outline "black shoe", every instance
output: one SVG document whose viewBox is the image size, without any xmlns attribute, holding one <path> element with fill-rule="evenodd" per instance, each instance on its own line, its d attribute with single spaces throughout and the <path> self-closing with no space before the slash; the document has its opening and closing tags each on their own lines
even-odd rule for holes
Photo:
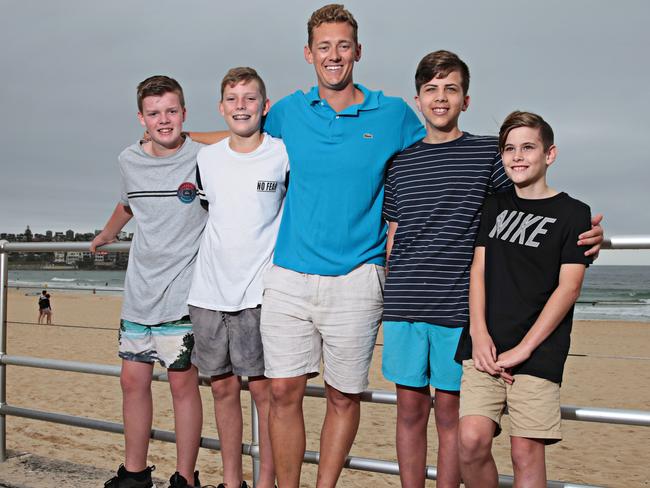
<svg viewBox="0 0 650 488">
<path fill-rule="evenodd" d="M 116 476 L 105 482 L 104 488 L 156 488 L 152 481 L 151 472 L 155 470 L 155 466 L 151 466 L 140 472 L 136 473 L 128 472 L 122 463 L 118 469 Z"/>
<path fill-rule="evenodd" d="M 201 488 L 201 483 L 199 479 L 199 471 L 194 471 L 194 485 L 188 485 L 187 480 L 183 476 L 178 473 L 180 472 L 175 472 L 170 479 L 169 482 L 170 483 L 169 488 Z"/>
<path fill-rule="evenodd" d="M 240 488 L 249 488 L 249 487 L 246 482 L 247 481 L 242 481 L 241 486 Z M 217 487 L 218 488 L 226 488 L 226 486 L 224 483 L 220 483 Z"/>
</svg>

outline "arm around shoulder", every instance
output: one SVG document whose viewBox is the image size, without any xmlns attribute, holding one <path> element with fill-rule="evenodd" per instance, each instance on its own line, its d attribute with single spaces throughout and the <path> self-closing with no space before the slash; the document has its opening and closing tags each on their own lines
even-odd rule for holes
<svg viewBox="0 0 650 488">
<path fill-rule="evenodd" d="M 219 142 L 229 136 L 229 131 L 211 131 L 209 132 L 187 132 L 191 139 L 195 141 L 206 145 L 210 145 Z"/>
</svg>

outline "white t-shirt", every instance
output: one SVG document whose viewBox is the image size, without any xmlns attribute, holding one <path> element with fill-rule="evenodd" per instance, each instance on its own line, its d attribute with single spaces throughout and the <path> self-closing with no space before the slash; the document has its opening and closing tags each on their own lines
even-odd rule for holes
<svg viewBox="0 0 650 488">
<path fill-rule="evenodd" d="M 200 180 L 199 196 L 209 203 L 208 219 L 201 242 L 188 300 L 189 305 L 212 310 L 235 311 L 258 306 L 262 301 L 263 286 L 262 281 L 263 274 L 271 264 L 282 213 L 289 165 L 288 157 L 283 141 L 265 134 L 262 142 L 256 150 L 250 153 L 237 153 L 230 148 L 228 138 L 216 144 L 202 148 L 197 157 Z"/>
</svg>

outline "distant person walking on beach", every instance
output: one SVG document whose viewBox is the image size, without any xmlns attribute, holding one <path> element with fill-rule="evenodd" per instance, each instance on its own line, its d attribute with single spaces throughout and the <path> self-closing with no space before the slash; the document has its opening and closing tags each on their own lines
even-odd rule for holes
<svg viewBox="0 0 650 488">
<path fill-rule="evenodd" d="M 38 324 L 42 323 L 44 317 L 47 325 L 51 325 L 52 310 L 51 303 L 51 295 L 44 289 L 39 297 L 38 303 L 39 309 Z"/>
<path fill-rule="evenodd" d="M 153 412 L 151 388 L 153 364 L 157 361 L 167 369 L 174 410 L 177 453 L 177 471 L 170 479 L 170 488 L 183 488 L 199 486 L 198 473 L 194 471 L 198 453 L 202 423 L 202 406 L 198 386 L 198 371 L 189 361 L 194 343 L 187 302 L 193 268 L 207 215 L 197 199 L 196 170 L 196 157 L 201 145 L 181 135 L 186 113 L 182 89 L 176 81 L 166 76 L 153 76 L 140 83 L 137 90 L 138 118 L 150 135 L 149 141 L 126 148 L 119 156 L 122 197 L 101 233 L 96 236 L 89 249 L 94 252 L 100 246 L 113 242 L 117 234 L 133 216 L 136 224 L 126 275 L 119 338 L 119 355 L 122 359 L 121 381 L 125 438 L 125 463 L 118 468 L 117 475 L 105 483 L 105 488 L 152 488 L 151 467 L 146 467 Z"/>
</svg>

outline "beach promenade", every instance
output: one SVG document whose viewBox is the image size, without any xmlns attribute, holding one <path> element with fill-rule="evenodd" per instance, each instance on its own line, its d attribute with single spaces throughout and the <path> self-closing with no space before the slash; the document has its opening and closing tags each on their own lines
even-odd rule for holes
<svg viewBox="0 0 650 488">
<path fill-rule="evenodd" d="M 573 341 L 562 390 L 562 403 L 573 405 L 648 410 L 650 404 L 650 323 L 593 321 L 575 323 Z M 30 488 L 58 486 L 100 487 L 122 461 L 122 439 L 121 435 L 7 416 L 7 447 L 14 453 L 27 453 L 0 464 L 0 486 Z M 36 321 L 37 307 L 31 290 L 10 290 L 8 300 L 8 354 L 118 365 L 116 346 L 121 297 L 83 293 L 57 293 L 54 309 L 54 322 L 62 326 L 38 326 L 31 323 Z M 564 442 L 548 447 L 547 458 L 549 479 L 613 487 L 650 487 L 650 428 L 570 421 L 564 421 Z M 7 373 L 8 403 L 15 405 L 117 422 L 121 422 L 121 399 L 118 378 L 10 366 Z M 394 460 L 394 407 L 389 405 L 363 404 L 360 430 L 351 454 L 371 458 Z M 344 487 L 395 487 L 399 480 L 393 476 L 344 469 L 340 484 Z M 166 480 L 174 470 L 175 449 L 172 444 L 152 440 L 149 459 L 157 468 L 155 476 Z M 168 385 L 158 382 L 154 384 L 155 428 L 172 430 L 172 413 Z M 318 432 L 324 413 L 323 399 L 306 398 L 307 449 L 318 450 Z M 217 485 L 221 480 L 219 453 L 202 449 L 197 463 L 203 483 Z M 370 388 L 392 390 L 393 386 L 381 377 L 381 339 L 380 335 L 372 367 Z M 500 473 L 511 474 L 507 436 L 502 435 L 495 440 L 495 452 Z M 202 388 L 204 407 L 204 436 L 217 437 L 212 411 L 212 399 L 208 388 Z M 315 486 L 316 465 L 304 465 L 303 487 Z M 249 394 L 244 392 L 245 443 L 250 441 Z M 436 452 L 435 431 L 432 424 L 429 433 L 429 464 L 434 465 Z M 76 471 L 86 472 L 79 481 L 53 483 L 55 476 L 72 476 Z M 245 477 L 251 479 L 250 458 L 245 457 Z M 54 466 L 68 466 L 67 471 Z"/>
</svg>

